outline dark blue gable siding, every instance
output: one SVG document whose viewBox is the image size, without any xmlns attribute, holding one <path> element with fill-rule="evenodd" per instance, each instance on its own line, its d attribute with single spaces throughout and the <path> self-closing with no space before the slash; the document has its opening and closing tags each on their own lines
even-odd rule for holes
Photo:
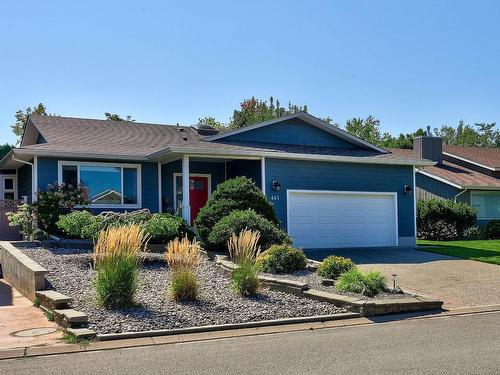
<svg viewBox="0 0 500 375">
<path fill-rule="evenodd" d="M 324 131 L 299 119 L 291 119 L 255 129 L 250 130 L 221 139 L 219 142 L 225 142 L 230 143 L 235 142 L 239 143 L 252 142 L 272 143 L 307 146 L 320 147 L 357 148 L 357 146 L 351 143 Z"/>
<path fill-rule="evenodd" d="M 158 172 L 158 163 L 153 163 L 145 162 L 143 163 L 133 163 L 141 165 L 142 208 L 146 208 L 153 212 L 159 212 Z M 45 190 L 49 184 L 53 184 L 58 182 L 58 159 L 54 158 L 38 158 L 38 189 L 41 191 Z M 104 160 L 95 161 L 95 162 L 124 163 L 120 161 Z M 96 208 L 93 210 L 97 212 L 110 209 L 100 208 Z M 111 209 L 114 211 L 120 211 L 120 209 Z M 74 161 L 82 161 L 80 160 L 71 160 Z M 69 161 L 68 159 L 64 159 L 65 161 Z"/>
<path fill-rule="evenodd" d="M 362 191 L 385 192 L 398 192 L 398 225 L 399 237 L 415 237 L 414 220 L 414 194 L 406 195 L 403 191 L 403 185 L 413 186 L 413 166 L 400 166 L 365 164 L 353 164 L 272 159 L 266 158 L 266 196 L 272 202 L 283 227 L 287 229 L 287 189 L 319 190 Z M 277 192 L 272 190 L 272 180 L 278 180 L 281 184 L 281 191 Z"/>
</svg>

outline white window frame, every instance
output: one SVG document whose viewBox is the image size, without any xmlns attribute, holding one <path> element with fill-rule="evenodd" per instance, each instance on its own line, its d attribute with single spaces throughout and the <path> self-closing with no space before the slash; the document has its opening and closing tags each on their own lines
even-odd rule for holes
<svg viewBox="0 0 500 375">
<path fill-rule="evenodd" d="M 473 204 L 474 195 L 484 195 L 496 193 L 498 194 L 500 192 L 496 191 L 477 191 L 471 190 L 470 193 L 470 205 L 474 207 L 475 207 Z M 500 217 L 485 217 L 479 216 L 479 209 L 477 219 L 480 220 L 496 220 L 500 219 Z"/>
<path fill-rule="evenodd" d="M 177 201 L 176 197 L 177 185 L 176 177 L 182 177 L 183 173 L 174 173 L 173 176 L 173 204 L 174 212 L 177 212 Z M 189 177 L 206 177 L 208 180 L 208 195 L 207 199 L 209 199 L 211 195 L 212 191 L 211 178 L 211 174 L 203 174 L 191 173 L 190 172 Z"/>
<path fill-rule="evenodd" d="M 137 204 L 89 204 L 90 207 L 97 208 L 132 208 L 136 209 L 142 207 L 142 177 L 141 164 L 110 163 L 104 162 L 92 162 L 58 161 L 58 183 L 61 184 L 62 182 L 62 172 L 63 166 L 77 166 L 77 183 L 80 184 L 80 167 L 83 166 L 112 167 L 117 167 L 121 169 L 121 183 L 122 201 L 123 199 L 123 168 L 135 168 L 137 171 Z"/>
<path fill-rule="evenodd" d="M 18 200 L 17 189 L 17 175 L 7 174 L 5 175 L 0 175 L 0 191 L 1 195 L 0 196 L 0 200 L 5 200 L 4 195 L 4 193 L 14 193 L 14 200 Z M 8 179 L 12 179 L 13 181 L 13 189 L 6 189 L 4 188 L 5 180 Z"/>
</svg>

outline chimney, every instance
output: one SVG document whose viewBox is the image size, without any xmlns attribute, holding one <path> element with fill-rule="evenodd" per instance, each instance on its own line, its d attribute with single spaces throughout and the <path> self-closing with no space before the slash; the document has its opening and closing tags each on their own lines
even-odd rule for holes
<svg viewBox="0 0 500 375">
<path fill-rule="evenodd" d="M 438 163 L 442 163 L 442 138 L 432 136 L 430 129 L 428 125 L 426 134 L 424 136 L 416 137 L 414 138 L 413 145 L 414 154 L 417 158 L 426 159 L 434 161 Z"/>
</svg>

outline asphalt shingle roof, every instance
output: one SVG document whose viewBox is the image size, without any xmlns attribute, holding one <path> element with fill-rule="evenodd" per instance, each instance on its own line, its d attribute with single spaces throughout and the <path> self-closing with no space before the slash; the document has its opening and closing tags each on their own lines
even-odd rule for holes
<svg viewBox="0 0 500 375">
<path fill-rule="evenodd" d="M 461 186 L 466 187 L 478 186 L 492 188 L 498 187 L 500 190 L 500 179 L 486 175 L 486 174 L 473 170 L 451 162 L 444 160 L 442 163 L 431 166 L 427 166 L 421 169 L 423 171 Z M 413 150 L 403 149 L 390 149 L 394 154 L 398 154 L 402 156 L 411 157 L 413 154 Z"/>
<path fill-rule="evenodd" d="M 194 151 L 201 149 L 210 149 L 226 151 L 239 151 L 321 155 L 348 157 L 391 163 L 418 163 L 418 159 L 390 153 L 384 154 L 372 150 L 357 148 L 349 149 L 264 143 L 255 142 L 245 143 L 231 143 L 226 140 L 206 141 L 193 127 L 187 126 L 152 124 L 133 122 L 89 119 L 51 116 L 31 115 L 30 119 L 48 143 L 22 146 L 19 150 L 30 151 L 63 152 L 79 154 L 108 155 L 119 157 L 132 157 L 145 158 L 168 148 L 185 147 L 190 148 Z"/>
</svg>

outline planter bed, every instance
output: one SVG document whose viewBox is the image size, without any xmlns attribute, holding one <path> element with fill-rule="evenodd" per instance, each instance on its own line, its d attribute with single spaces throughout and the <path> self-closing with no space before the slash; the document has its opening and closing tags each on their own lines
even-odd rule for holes
<svg viewBox="0 0 500 375">
<path fill-rule="evenodd" d="M 296 281 L 298 282 L 307 283 L 309 288 L 337 294 L 356 298 L 362 300 L 371 301 L 393 299 L 405 299 L 413 297 L 413 294 L 403 293 L 387 293 L 383 292 L 371 297 L 365 296 L 358 293 L 343 292 L 339 291 L 333 286 L 322 285 L 322 279 L 316 272 L 310 271 L 308 268 L 303 270 L 288 274 L 261 273 L 262 276 Z M 388 280 L 388 284 L 390 284 L 391 280 Z"/>
<path fill-rule="evenodd" d="M 302 317 L 345 313 L 345 309 L 326 302 L 315 301 L 302 297 L 264 288 L 255 298 L 240 298 L 233 293 L 229 277 L 214 263 L 203 256 L 199 268 L 200 294 L 198 302 L 184 303 L 176 303 L 166 294 L 169 281 L 169 274 L 167 265 L 162 254 L 147 254 L 144 258 L 144 263 L 140 273 L 140 286 L 135 298 L 137 307 L 108 310 L 96 306 L 92 280 L 95 274 L 90 265 L 91 255 L 90 250 L 69 248 L 51 248 L 38 247 L 21 249 L 24 253 L 50 271 L 46 277 L 50 287 L 73 298 L 72 307 L 87 314 L 90 321 L 89 328 L 101 334 L 123 332 L 181 328 L 220 324 L 249 322 L 294 317 Z"/>
</svg>

